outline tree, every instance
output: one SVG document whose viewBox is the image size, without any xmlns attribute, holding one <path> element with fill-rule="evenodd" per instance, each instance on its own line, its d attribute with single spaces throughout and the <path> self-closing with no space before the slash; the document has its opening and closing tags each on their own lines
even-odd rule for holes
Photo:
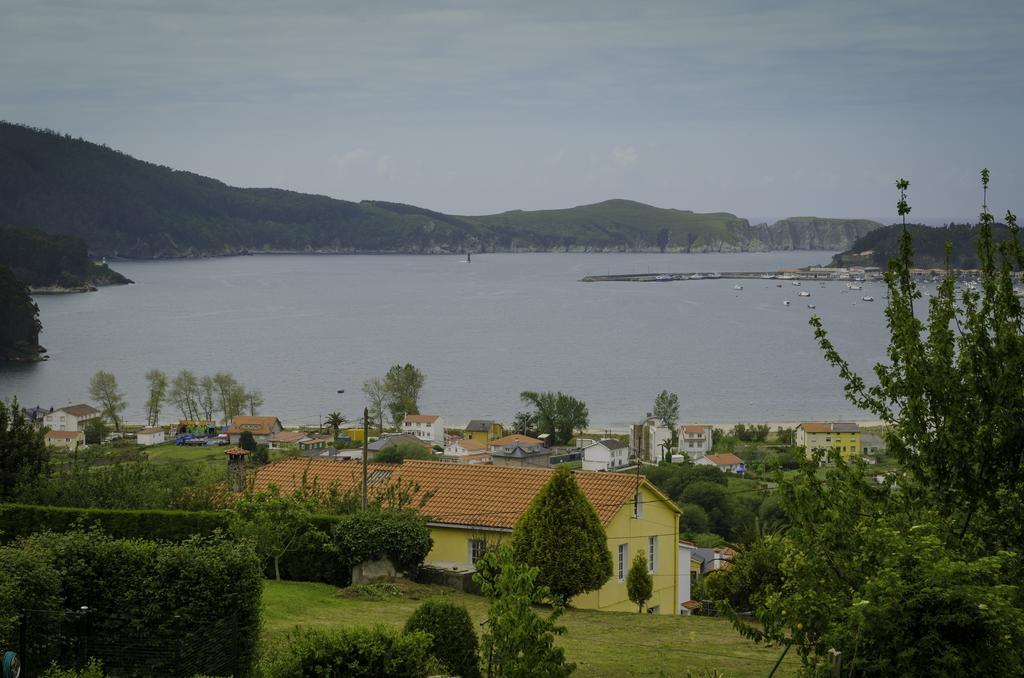
<svg viewBox="0 0 1024 678">
<path fill-rule="evenodd" d="M 524 435 L 530 435 L 534 432 L 535 424 L 535 418 L 532 413 L 519 411 L 515 415 L 511 427 L 511 433 L 516 433 Z"/>
<path fill-rule="evenodd" d="M 539 583 L 539 569 L 518 562 L 508 544 L 499 544 L 496 548 L 489 551 L 477 562 L 477 571 L 473 577 L 490 603 L 485 632 L 482 639 L 482 650 L 489 678 L 524 678 L 537 677 L 560 678 L 570 675 L 576 666 L 565 661 L 564 650 L 554 644 L 555 636 L 565 633 L 565 629 L 555 624 L 563 609 L 556 603 L 550 615 L 541 618 L 534 607 L 550 597 L 551 592 Z"/>
<path fill-rule="evenodd" d="M 253 453 L 257 452 L 258 444 L 251 431 L 242 431 L 239 437 L 239 447 Z"/>
<path fill-rule="evenodd" d="M 340 412 L 335 411 L 328 414 L 324 422 L 333 430 L 333 440 L 337 442 L 339 429 L 343 426 L 346 420 Z"/>
<path fill-rule="evenodd" d="M 254 389 L 246 392 L 246 398 L 250 415 L 255 417 L 259 409 L 264 403 L 264 398 L 262 392 L 258 389 Z M 335 432 L 335 438 L 337 438 L 337 432 Z"/>
<path fill-rule="evenodd" d="M 776 431 L 776 434 L 779 444 L 790 446 L 795 445 L 795 429 L 791 428 L 786 428 L 779 426 Z"/>
<path fill-rule="evenodd" d="M 424 602 L 416 609 L 406 622 L 404 632 L 424 631 L 432 636 L 431 654 L 444 665 L 447 673 L 465 678 L 480 678 L 480 672 L 478 650 L 478 639 L 472 620 L 466 607 L 444 599 L 432 599 Z"/>
<path fill-rule="evenodd" d="M 599 589 L 612 575 L 613 567 L 605 532 L 594 508 L 582 492 L 572 472 L 560 466 L 550 480 L 532 501 L 528 509 L 515 526 L 511 542 L 515 557 L 518 562 L 539 568 L 538 582 L 549 589 L 557 599 L 567 604 L 571 598 L 579 594 Z"/>
<path fill-rule="evenodd" d="M 629 599 L 638 606 L 638 613 L 642 613 L 645 604 L 651 597 L 653 593 L 653 579 L 649 571 L 647 560 L 643 552 L 638 550 L 633 560 L 627 575 L 626 585 Z"/>
<path fill-rule="evenodd" d="M 569 444 L 577 431 L 584 430 L 589 423 L 589 412 L 585 403 L 569 395 L 558 392 L 540 392 L 524 391 L 519 395 L 522 401 L 533 406 L 536 410 L 533 414 L 536 430 L 551 435 L 553 444 L 558 445 Z"/>
<path fill-rule="evenodd" d="M 168 378 L 165 373 L 157 369 L 154 369 L 147 372 L 145 376 L 148 386 L 148 395 L 146 403 L 147 409 L 147 424 L 150 426 L 156 426 L 159 422 L 159 417 L 162 405 L 167 399 Z"/>
<path fill-rule="evenodd" d="M 200 419 L 198 402 L 199 384 L 194 374 L 188 370 L 181 370 L 171 383 L 170 398 L 176 405 L 183 418 L 194 420 Z"/>
<path fill-rule="evenodd" d="M 323 545 L 327 543 L 327 536 L 315 526 L 312 519 L 314 506 L 311 499 L 298 490 L 290 495 L 282 495 L 274 485 L 267 491 L 247 494 L 237 501 L 231 510 L 228 529 L 235 538 L 251 540 L 260 556 L 266 560 L 272 561 L 276 580 L 280 580 L 280 559 L 288 553 L 311 545 Z"/>
<path fill-rule="evenodd" d="M 418 399 L 426 377 L 416 368 L 408 363 L 403 366 L 397 364 L 391 367 L 386 374 L 383 381 L 383 387 L 386 398 L 386 404 L 396 428 L 400 428 L 406 414 L 419 414 Z"/>
<path fill-rule="evenodd" d="M 9 501 L 16 490 L 29 486 L 34 486 L 46 472 L 49 459 L 49 451 L 44 441 L 43 432 L 35 427 L 25 416 L 16 398 L 9 405 L 0 399 L 0 500 Z"/>
<path fill-rule="evenodd" d="M 678 422 L 679 412 L 679 400 L 677 394 L 668 392 L 664 389 L 655 399 L 653 412 L 654 416 L 661 420 L 667 428 L 673 431 L 673 435 L 676 435 L 676 426 Z"/>
<path fill-rule="evenodd" d="M 374 377 L 364 382 L 362 387 L 363 393 L 367 398 L 369 414 L 377 423 L 377 429 L 378 435 L 383 429 L 383 418 L 385 406 L 387 399 L 387 393 L 384 386 L 384 381 L 378 377 Z"/>
<path fill-rule="evenodd" d="M 9 360 L 22 361 L 34 361 L 39 359 L 40 349 L 38 338 L 42 326 L 38 318 L 38 307 L 33 301 L 26 285 L 19 281 L 9 267 L 0 265 L 0 317 L 4 318 L 0 326 L 0 362 Z"/>
<path fill-rule="evenodd" d="M 117 381 L 113 374 L 100 370 L 91 379 L 89 390 L 90 397 L 99 403 L 102 415 L 110 420 L 116 430 L 121 433 L 121 423 L 120 413 L 127 408 L 127 403 L 124 399 L 124 394 L 119 392 Z"/>
<path fill-rule="evenodd" d="M 216 388 L 217 407 L 223 416 L 223 422 L 227 423 L 244 412 L 249 402 L 249 397 L 243 385 L 236 380 L 230 373 L 220 372 L 213 376 L 213 382 Z"/>
<path fill-rule="evenodd" d="M 214 420 L 216 404 L 215 400 L 217 387 L 212 377 L 208 376 L 203 376 L 199 382 L 198 404 L 204 419 L 209 420 Z"/>
<path fill-rule="evenodd" d="M 408 459 L 431 460 L 435 458 L 433 452 L 415 443 L 409 443 L 405 444 L 397 444 L 388 446 L 378 451 L 375 456 L 375 461 L 379 463 L 392 463 L 399 464 Z"/>
<path fill-rule="evenodd" d="M 85 436 L 85 444 L 90 445 L 101 444 L 106 438 L 109 433 L 109 429 L 105 421 L 101 418 L 95 418 L 86 422 L 83 428 L 83 432 Z"/>
</svg>

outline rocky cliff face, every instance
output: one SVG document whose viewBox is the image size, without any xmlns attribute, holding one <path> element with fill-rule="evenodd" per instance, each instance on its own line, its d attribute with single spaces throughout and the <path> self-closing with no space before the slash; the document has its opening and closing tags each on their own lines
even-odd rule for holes
<svg viewBox="0 0 1024 678">
<path fill-rule="evenodd" d="M 793 217 L 778 221 L 770 226 L 761 226 L 762 236 L 772 250 L 846 250 L 859 238 L 884 225 L 874 221 L 858 219 L 843 220 L 812 217 Z"/>
</svg>

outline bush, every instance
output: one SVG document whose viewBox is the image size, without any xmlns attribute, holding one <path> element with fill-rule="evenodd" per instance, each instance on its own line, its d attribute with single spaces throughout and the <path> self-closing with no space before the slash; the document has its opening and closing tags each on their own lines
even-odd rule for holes
<svg viewBox="0 0 1024 678">
<path fill-rule="evenodd" d="M 341 565 L 350 568 L 364 562 L 387 557 L 398 571 L 414 573 L 422 563 L 432 547 L 433 542 L 424 519 L 408 511 L 369 511 L 338 517 L 332 531 L 336 557 Z"/>
<path fill-rule="evenodd" d="M 431 655 L 442 664 L 448 673 L 466 678 L 479 678 L 480 674 L 478 651 L 478 641 L 472 620 L 466 608 L 450 601 L 437 599 L 426 601 L 417 608 L 406 622 L 405 633 L 422 631 L 431 635 L 433 639 L 430 648 Z"/>
<path fill-rule="evenodd" d="M 19 615 L 21 610 L 49 610 L 58 609 L 61 603 L 60 588 L 60 576 L 54 564 L 53 554 L 44 549 L 28 548 L 0 547 L 0 646 L 7 648 L 19 646 Z"/>
<path fill-rule="evenodd" d="M 424 632 L 402 633 L 387 625 L 356 626 L 338 630 L 300 629 L 293 631 L 286 646 L 277 650 L 265 663 L 263 673 L 270 678 L 299 678 L 307 676 L 345 676 L 351 678 L 389 676 L 427 676 L 430 668 L 430 652 L 431 636 Z"/>
<path fill-rule="evenodd" d="M 696 504 L 684 504 L 679 508 L 681 509 L 680 524 L 680 532 L 684 534 L 692 534 L 696 533 L 707 532 L 709 528 L 709 521 L 706 511 L 700 506 Z"/>
</svg>

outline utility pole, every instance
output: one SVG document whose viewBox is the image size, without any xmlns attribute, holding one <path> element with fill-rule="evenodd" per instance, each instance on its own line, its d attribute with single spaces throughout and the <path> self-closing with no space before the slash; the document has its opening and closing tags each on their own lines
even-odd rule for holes
<svg viewBox="0 0 1024 678">
<path fill-rule="evenodd" d="M 368 509 L 368 474 L 367 470 L 368 452 L 368 408 L 364 407 L 363 422 L 363 436 L 362 459 L 362 510 L 365 511 Z"/>
</svg>

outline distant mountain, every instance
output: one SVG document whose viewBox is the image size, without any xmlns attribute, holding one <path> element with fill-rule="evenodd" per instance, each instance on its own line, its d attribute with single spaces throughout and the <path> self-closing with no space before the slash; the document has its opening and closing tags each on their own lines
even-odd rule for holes
<svg viewBox="0 0 1024 678">
<path fill-rule="evenodd" d="M 946 242 L 951 243 L 950 267 L 962 269 L 974 269 L 978 267 L 977 246 L 978 226 L 966 224 L 953 224 L 943 227 L 932 227 L 916 224 L 906 226 L 912 237 L 914 266 L 922 268 L 945 268 Z M 848 266 L 852 265 L 886 267 L 889 260 L 897 256 L 903 225 L 895 224 L 871 232 L 855 241 L 849 249 L 833 257 L 833 266 Z M 996 243 L 1009 238 L 1009 232 L 1005 225 L 998 224 L 993 227 L 993 238 Z"/>
<path fill-rule="evenodd" d="M 45 233 L 36 229 L 0 224 L 0 266 L 7 266 L 20 282 L 35 290 L 88 291 L 99 285 L 124 284 L 132 282 L 104 264 L 97 264 L 88 257 L 86 245 L 81 239 L 66 235 Z"/>
<path fill-rule="evenodd" d="M 704 214 L 655 207 L 621 199 L 559 210 L 515 211 L 483 216 L 454 216 L 398 203 L 367 201 L 358 203 L 276 189 L 235 188 L 210 178 L 144 162 L 100 145 L 56 133 L 0 122 L 0 223 L 18 223 L 82 238 L 94 255 L 145 258 L 183 257 L 270 251 L 443 253 L 469 251 L 762 251 L 778 249 L 843 249 L 879 223 L 802 218 L 755 226 L 729 213 Z"/>
</svg>

